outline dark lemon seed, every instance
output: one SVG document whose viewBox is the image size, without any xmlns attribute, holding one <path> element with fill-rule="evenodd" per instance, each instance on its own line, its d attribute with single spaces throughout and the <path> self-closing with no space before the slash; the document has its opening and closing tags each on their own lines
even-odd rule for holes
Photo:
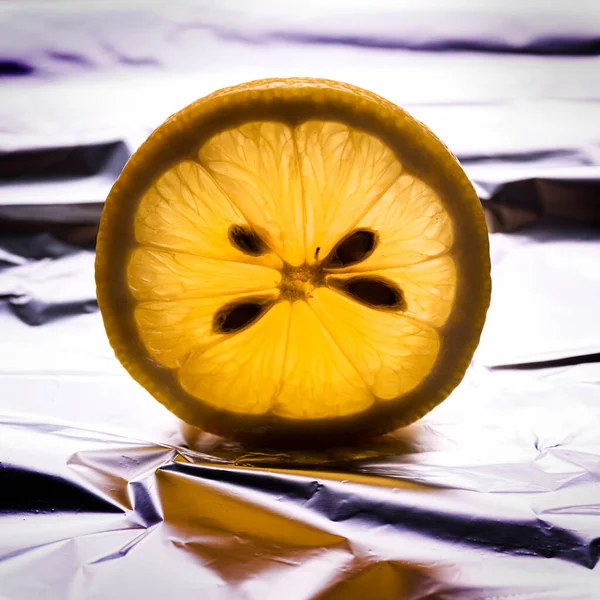
<svg viewBox="0 0 600 600">
<path fill-rule="evenodd" d="M 236 302 L 226 305 L 219 310 L 215 315 L 213 319 L 213 330 L 217 333 L 233 333 L 241 330 L 259 319 L 266 311 L 271 306 L 270 302 L 261 301 L 253 300 L 255 301 Z"/>
<path fill-rule="evenodd" d="M 228 239 L 232 245 L 248 255 L 255 256 L 259 256 L 268 252 L 269 248 L 258 235 L 256 232 L 246 225 L 233 225 L 229 228 Z"/>
<path fill-rule="evenodd" d="M 340 268 L 352 265 L 362 261 L 372 254 L 377 244 L 377 235 L 374 231 L 366 229 L 359 229 L 354 231 L 341 240 L 324 260 L 323 265 L 324 268 Z"/>
<path fill-rule="evenodd" d="M 407 306 L 401 289 L 394 283 L 384 278 L 376 278 L 370 277 L 358 276 L 348 279 L 332 278 L 328 280 L 328 284 L 346 295 L 368 306 L 389 310 L 404 310 Z"/>
</svg>

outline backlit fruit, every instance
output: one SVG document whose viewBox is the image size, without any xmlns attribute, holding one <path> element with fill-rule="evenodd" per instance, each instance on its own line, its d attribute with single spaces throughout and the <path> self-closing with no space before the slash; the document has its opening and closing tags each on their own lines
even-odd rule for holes
<svg viewBox="0 0 600 600">
<path fill-rule="evenodd" d="M 397 106 L 365 90 L 333 81 L 306 79 L 256 81 L 217 92 L 190 105 L 163 123 L 130 159 L 106 201 L 98 239 L 96 269 L 98 298 L 108 336 L 119 359 L 134 379 L 183 420 L 214 433 L 254 442 L 298 444 L 350 443 L 413 422 L 443 400 L 462 379 L 478 342 L 490 298 L 489 253 L 485 222 L 478 198 L 455 158 L 429 130 Z"/>
</svg>

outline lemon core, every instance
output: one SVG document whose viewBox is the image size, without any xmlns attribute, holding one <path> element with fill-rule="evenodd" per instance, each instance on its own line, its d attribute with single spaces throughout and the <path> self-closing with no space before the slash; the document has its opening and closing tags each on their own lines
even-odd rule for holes
<svg viewBox="0 0 600 600">
<path fill-rule="evenodd" d="M 317 265 L 302 265 L 298 267 L 294 267 L 285 263 L 282 269 L 282 278 L 279 287 L 281 294 L 281 299 L 293 301 L 296 300 L 306 300 L 311 296 L 316 286 L 324 285 L 325 279 L 323 270 Z"/>
</svg>

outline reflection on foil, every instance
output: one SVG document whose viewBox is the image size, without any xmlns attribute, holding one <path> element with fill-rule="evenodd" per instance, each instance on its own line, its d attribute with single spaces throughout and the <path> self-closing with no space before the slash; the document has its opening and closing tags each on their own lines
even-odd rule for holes
<svg viewBox="0 0 600 600">
<path fill-rule="evenodd" d="M 412 426 L 359 447 L 271 453 L 211 436 L 174 421 L 171 430 L 151 443 L 130 437 L 23 417 L 3 417 L 0 426 L 0 597 L 12 600 L 98 598 L 335 599 L 532 598 L 585 599 L 598 597 L 598 558 L 600 554 L 599 442 L 585 424 L 600 419 L 600 405 L 597 401 L 598 366 L 589 364 L 537 373 L 497 371 L 473 367 L 466 385 L 426 418 Z M 566 398 L 576 399 L 569 415 L 564 415 Z"/>
</svg>

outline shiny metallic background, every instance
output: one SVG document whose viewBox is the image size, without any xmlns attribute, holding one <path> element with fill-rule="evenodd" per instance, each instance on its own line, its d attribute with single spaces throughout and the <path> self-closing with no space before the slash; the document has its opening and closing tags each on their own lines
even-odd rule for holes
<svg viewBox="0 0 600 600">
<path fill-rule="evenodd" d="M 242 599 L 325 600 L 467 599 L 584 600 L 600 598 L 600 148 L 600 6 L 597 1 L 476 1 L 268 2 L 125 2 L 8 0 L 0 4 L 0 600 Z M 171 112 L 218 87 L 260 77 L 291 75 L 331 77 L 366 87 L 402 105 L 431 127 L 459 157 L 483 200 L 491 229 L 494 293 L 483 340 L 464 382 L 449 399 L 420 422 L 370 444 L 321 452 L 270 452 L 247 448 L 186 428 L 126 376 L 108 346 L 94 298 L 92 240 L 104 197 L 132 150 Z"/>
</svg>

